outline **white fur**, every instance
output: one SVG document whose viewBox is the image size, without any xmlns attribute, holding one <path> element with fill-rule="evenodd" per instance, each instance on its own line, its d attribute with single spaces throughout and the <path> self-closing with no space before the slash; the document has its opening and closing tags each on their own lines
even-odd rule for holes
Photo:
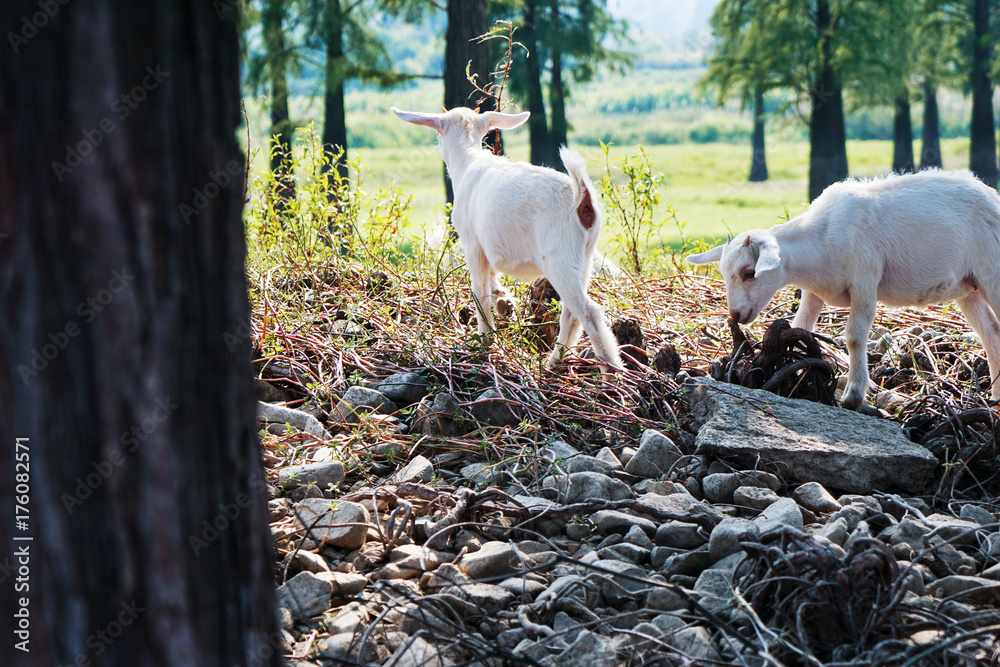
<svg viewBox="0 0 1000 667">
<path fill-rule="evenodd" d="M 413 113 L 392 109 L 401 119 L 436 130 L 455 193 L 452 221 L 462 244 L 471 279 L 473 294 L 478 304 L 477 317 L 479 334 L 488 334 L 495 328 L 491 309 L 499 299 L 509 296 L 498 280 L 501 273 L 526 282 L 544 275 L 560 295 L 562 308 L 559 337 L 546 365 L 554 366 L 577 341 L 582 324 L 600 361 L 606 366 L 622 367 L 616 341 L 605 320 L 602 309 L 586 294 L 601 226 L 596 192 L 580 155 L 563 147 L 560 153 L 570 175 L 524 163 L 513 163 L 482 149 L 482 139 L 492 128 L 513 129 L 526 122 L 529 114 L 478 113 L 462 107 L 440 114 Z M 597 219 L 589 230 L 582 225 L 577 210 L 588 190 Z"/>
<path fill-rule="evenodd" d="M 851 409 L 862 404 L 868 384 L 866 345 L 878 301 L 895 306 L 917 306 L 955 300 L 984 344 L 993 381 L 991 396 L 1000 401 L 1000 247 L 1000 195 L 967 172 L 931 170 L 909 175 L 895 175 L 869 180 L 849 180 L 829 186 L 807 211 L 787 223 L 765 230 L 746 231 L 726 244 L 687 259 L 696 265 L 718 261 L 726 284 L 731 318 L 743 324 L 752 322 L 780 288 L 790 284 L 802 288 L 802 301 L 792 325 L 813 330 L 824 302 L 850 309 L 846 332 L 850 363 L 842 404 Z"/>
</svg>

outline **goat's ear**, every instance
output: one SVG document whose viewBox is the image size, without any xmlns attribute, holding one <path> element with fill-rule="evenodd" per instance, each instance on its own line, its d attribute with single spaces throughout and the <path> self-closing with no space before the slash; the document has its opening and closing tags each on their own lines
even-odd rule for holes
<svg viewBox="0 0 1000 667">
<path fill-rule="evenodd" d="M 776 269 L 780 264 L 780 248 L 776 240 L 772 237 L 766 237 L 760 242 L 758 258 L 755 268 L 756 275 Z"/>
<path fill-rule="evenodd" d="M 407 122 L 427 127 L 435 130 L 441 133 L 442 114 L 433 114 L 414 112 L 402 111 L 392 106 L 392 110 L 398 117 Z"/>
<path fill-rule="evenodd" d="M 701 265 L 719 261 L 721 259 L 725 245 L 720 245 L 700 254 L 690 255 L 686 258 L 689 263 L 696 265 Z"/>
<path fill-rule="evenodd" d="M 530 112 L 525 112 L 517 114 L 508 114 L 496 112 L 487 112 L 483 114 L 488 120 L 489 128 L 495 128 L 503 130 L 510 130 L 519 127 L 525 123 L 530 116 Z"/>
</svg>

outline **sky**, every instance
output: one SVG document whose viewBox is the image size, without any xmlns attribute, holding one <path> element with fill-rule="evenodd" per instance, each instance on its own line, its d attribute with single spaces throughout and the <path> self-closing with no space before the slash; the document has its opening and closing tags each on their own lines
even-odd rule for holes
<svg viewBox="0 0 1000 667">
<path fill-rule="evenodd" d="M 613 15 L 627 20 L 631 26 L 648 34 L 677 35 L 688 34 L 708 28 L 708 21 L 715 7 L 722 0 L 609 0 L 608 7 Z"/>
</svg>

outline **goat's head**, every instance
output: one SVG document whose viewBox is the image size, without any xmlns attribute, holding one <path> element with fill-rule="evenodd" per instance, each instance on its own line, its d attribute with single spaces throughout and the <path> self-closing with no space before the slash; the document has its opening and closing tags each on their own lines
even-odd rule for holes
<svg viewBox="0 0 1000 667">
<path fill-rule="evenodd" d="M 687 260 L 696 265 L 719 262 L 719 268 L 725 280 L 729 309 L 731 318 L 741 324 L 748 324 L 754 320 L 784 284 L 779 245 L 772 232 L 764 230 L 753 230 L 741 234 L 727 243 L 700 254 L 688 256 Z"/>
<path fill-rule="evenodd" d="M 411 123 L 428 127 L 437 131 L 443 143 L 452 142 L 456 145 L 464 145 L 479 148 L 483 139 L 489 131 L 495 129 L 508 130 L 517 128 L 527 121 L 531 113 L 509 114 L 489 111 L 482 114 L 462 106 L 443 113 L 424 113 L 403 111 L 393 107 L 392 111 L 400 118 Z"/>
</svg>

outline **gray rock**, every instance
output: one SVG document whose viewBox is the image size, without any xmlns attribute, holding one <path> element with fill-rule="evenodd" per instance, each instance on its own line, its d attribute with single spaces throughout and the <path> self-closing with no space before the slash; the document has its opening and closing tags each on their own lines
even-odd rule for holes
<svg viewBox="0 0 1000 667">
<path fill-rule="evenodd" d="M 716 522 L 723 520 L 723 515 L 720 511 L 709 504 L 700 502 L 688 493 L 675 493 L 664 496 L 648 493 L 638 497 L 637 504 L 658 511 L 696 516 L 707 517 Z"/>
<path fill-rule="evenodd" d="M 677 575 L 687 575 L 698 574 L 712 565 L 717 559 L 713 558 L 707 545 L 694 550 L 680 553 L 668 558 L 660 570 L 661 574 L 670 577 Z"/>
<path fill-rule="evenodd" d="M 372 664 L 378 662 L 378 651 L 375 643 L 370 641 L 365 644 L 363 651 L 359 654 L 361 647 L 361 633 L 341 633 L 332 635 L 317 643 L 318 656 L 324 658 L 332 660 L 342 660 L 351 664 Z"/>
<path fill-rule="evenodd" d="M 421 483 L 429 482 L 433 478 L 434 472 L 432 463 L 425 457 L 421 455 L 416 455 L 407 465 L 397 472 L 390 478 L 390 482 L 394 484 L 401 484 L 410 482 Z"/>
<path fill-rule="evenodd" d="M 648 588 L 647 584 L 635 580 L 635 578 L 644 578 L 648 575 L 645 569 L 622 561 L 601 559 L 593 563 L 594 571 L 603 570 L 601 579 L 594 580 L 606 605 L 616 606 L 629 601 Z"/>
<path fill-rule="evenodd" d="M 631 474 L 647 478 L 654 478 L 665 474 L 683 454 L 677 446 L 668 438 L 656 430 L 648 429 L 642 434 L 638 449 L 625 466 L 625 471 Z"/>
<path fill-rule="evenodd" d="M 561 440 L 555 440 L 546 444 L 542 452 L 543 458 L 552 461 L 567 460 L 580 454 L 579 450 Z"/>
<path fill-rule="evenodd" d="M 478 485 L 483 485 L 495 483 L 498 477 L 495 468 L 486 463 L 481 462 L 477 462 L 462 467 L 459 472 L 462 477 Z"/>
<path fill-rule="evenodd" d="M 696 582 L 693 590 L 702 595 L 700 604 L 713 613 L 730 606 L 733 593 L 730 574 L 724 571 L 716 569 L 708 569 L 701 573 Z"/>
<path fill-rule="evenodd" d="M 651 550 L 648 548 L 644 548 L 631 543 L 621 542 L 621 543 L 598 549 L 598 554 L 601 559 L 608 560 L 617 560 L 628 563 L 641 564 L 649 562 Z"/>
<path fill-rule="evenodd" d="M 433 436 L 453 437 L 466 434 L 474 429 L 474 424 L 470 420 L 458 400 L 452 395 L 445 391 L 433 397 L 425 396 L 420 402 L 416 408 L 410 433 Z"/>
<path fill-rule="evenodd" d="M 419 374 L 413 373 L 395 373 L 376 385 L 376 389 L 392 402 L 399 406 L 407 406 L 419 401 L 428 394 L 429 382 Z"/>
<path fill-rule="evenodd" d="M 644 530 L 638 525 L 633 525 L 624 536 L 624 542 L 626 542 L 648 550 L 652 549 L 654 545 L 653 541 L 649 538 Z"/>
<path fill-rule="evenodd" d="M 331 411 L 331 417 L 334 422 L 349 424 L 357 423 L 363 415 L 374 412 L 382 414 L 391 414 L 397 411 L 397 407 L 379 391 L 360 386 L 351 386 Z"/>
<path fill-rule="evenodd" d="M 599 473 L 589 472 L 580 472 L 546 478 L 543 482 L 543 488 L 556 488 L 559 492 L 563 503 L 570 504 L 585 501 L 592 498 L 611 500 L 620 500 L 632 498 L 632 492 L 629 486 L 623 482 Z"/>
<path fill-rule="evenodd" d="M 708 536 L 696 524 L 677 521 L 669 521 L 658 526 L 656 532 L 654 540 L 658 546 L 669 547 L 677 549 L 694 549 L 708 542 Z"/>
<path fill-rule="evenodd" d="M 685 386 L 692 387 L 687 395 L 693 418 L 702 425 L 696 438 L 696 452 L 749 462 L 758 461 L 775 465 L 786 479 L 802 482 L 817 481 L 825 486 L 860 493 L 895 487 L 910 491 L 921 491 L 929 481 L 938 461 L 929 451 L 909 441 L 898 424 L 807 401 L 783 398 L 770 393 L 727 384 L 723 386 L 705 378 L 699 378 Z"/>
<path fill-rule="evenodd" d="M 657 587 L 650 590 L 646 598 L 645 608 L 655 611 L 676 612 L 682 612 L 688 610 L 689 603 L 681 594 L 677 593 L 673 587 Z"/>
<path fill-rule="evenodd" d="M 605 446 L 600 449 L 595 456 L 596 458 L 609 465 L 614 470 L 623 470 L 624 466 L 618 458 L 610 448 Z"/>
<path fill-rule="evenodd" d="M 278 607 L 278 613 L 279 627 L 286 631 L 291 632 L 294 627 L 295 621 L 290 610 L 285 607 Z"/>
<path fill-rule="evenodd" d="M 952 598 L 962 602 L 996 605 L 1000 602 L 1000 582 L 982 577 L 953 575 L 939 579 L 928 586 L 929 592 L 939 598 Z"/>
<path fill-rule="evenodd" d="M 762 511 L 753 521 L 761 535 L 771 532 L 785 526 L 801 529 L 803 525 L 802 513 L 795 501 L 790 498 L 782 498 Z"/>
<path fill-rule="evenodd" d="M 365 629 L 368 614 L 364 605 L 360 602 L 354 601 L 336 610 L 335 615 L 327 621 L 326 628 L 331 635 L 344 634 L 353 635 Z"/>
<path fill-rule="evenodd" d="M 965 503 L 962 507 L 959 514 L 960 518 L 975 522 L 981 525 L 988 525 L 996 523 L 997 519 L 992 513 L 985 509 L 976 505 L 969 503 Z"/>
<path fill-rule="evenodd" d="M 503 395 L 495 389 L 490 389 L 479 395 L 470 406 L 470 410 L 474 419 L 483 424 L 499 427 L 510 426 L 517 426 L 521 421 L 521 417 L 508 403 Z"/>
<path fill-rule="evenodd" d="M 327 462 L 290 466 L 279 470 L 277 483 L 280 488 L 288 489 L 313 484 L 325 489 L 330 485 L 336 487 L 345 480 L 345 467 L 340 461 L 329 461 Z"/>
<path fill-rule="evenodd" d="M 517 572 L 521 566 L 515 545 L 505 542 L 493 541 L 483 544 L 478 551 L 465 554 L 457 563 L 459 569 L 474 581 L 493 580 Z"/>
<path fill-rule="evenodd" d="M 547 584 L 532 578 L 527 577 L 515 576 L 500 582 L 499 586 L 509 591 L 518 598 L 526 597 L 533 600 L 547 588 Z"/>
<path fill-rule="evenodd" d="M 288 609 L 296 622 L 320 615 L 330 607 L 332 588 L 330 583 L 321 579 L 309 572 L 301 572 L 276 589 L 278 606 Z"/>
<path fill-rule="evenodd" d="M 583 664 L 592 667 L 617 667 L 619 663 L 615 651 L 610 642 L 589 630 L 582 630 L 576 640 L 563 652 L 544 661 L 545 665 L 555 667 L 578 667 Z"/>
<path fill-rule="evenodd" d="M 397 546 L 389 555 L 390 564 L 402 575 L 397 577 L 387 577 L 383 576 L 378 578 L 412 578 L 422 575 L 425 571 L 435 570 L 445 561 L 451 559 L 451 555 L 436 551 L 414 544 Z"/>
<path fill-rule="evenodd" d="M 849 534 L 846 521 L 842 518 L 837 518 L 836 520 L 830 521 L 823 525 L 815 535 L 828 540 L 832 543 L 843 547 Z"/>
<path fill-rule="evenodd" d="M 600 534 L 605 535 L 612 533 L 626 534 L 632 527 L 637 527 L 648 534 L 654 534 L 656 530 L 656 524 L 647 518 L 642 517 L 615 510 L 601 510 L 591 515 L 591 519 L 595 524 Z"/>
<path fill-rule="evenodd" d="M 890 414 L 894 414 L 900 409 L 909 404 L 912 400 L 909 396 L 890 390 L 884 390 L 877 393 L 873 401 L 874 405 L 878 408 Z"/>
<path fill-rule="evenodd" d="M 488 616 L 495 617 L 500 611 L 504 610 L 514 601 L 515 597 L 511 591 L 501 586 L 482 583 L 473 583 L 444 589 L 445 592 L 467 600 L 479 608 Z"/>
<path fill-rule="evenodd" d="M 713 503 L 733 503 L 735 490 L 740 487 L 754 487 L 767 488 L 775 492 L 780 489 L 780 481 L 773 475 L 760 471 L 751 470 L 729 473 L 715 473 L 707 475 L 702 479 L 702 488 L 706 498 Z"/>
<path fill-rule="evenodd" d="M 760 535 L 758 527 L 751 521 L 739 518 L 727 518 L 713 528 L 710 536 L 708 549 L 713 561 L 717 561 L 731 554 L 742 552 L 739 542 L 749 540 L 756 541 Z"/>
<path fill-rule="evenodd" d="M 332 437 L 314 416 L 302 411 L 268 403 L 258 402 L 257 409 L 257 422 L 265 426 L 269 424 L 290 425 L 305 433 L 309 434 L 324 442 L 332 441 Z"/>
<path fill-rule="evenodd" d="M 615 468 L 611 465 L 595 457 L 580 454 L 567 459 L 563 463 L 563 469 L 567 472 L 571 473 L 578 472 L 595 472 L 607 475 L 615 472 Z"/>
<path fill-rule="evenodd" d="M 329 565 L 323 557 L 318 554 L 304 550 L 289 552 L 285 560 L 286 563 L 290 562 L 293 571 L 308 571 L 317 574 L 330 571 Z"/>
<path fill-rule="evenodd" d="M 978 522 L 959 519 L 948 515 L 935 513 L 927 516 L 927 520 L 934 528 L 934 534 L 941 537 L 946 541 L 957 546 L 977 546 L 979 541 L 977 532 L 983 532 Z"/>
<path fill-rule="evenodd" d="M 717 661 L 721 661 L 721 657 L 707 629 L 701 626 L 697 626 L 681 629 L 669 639 L 669 643 L 694 662 L 692 664 L 711 664 Z"/>
<path fill-rule="evenodd" d="M 792 494 L 793 499 L 801 505 L 813 512 L 824 514 L 835 512 L 841 509 L 842 505 L 818 482 L 811 482 L 798 486 Z"/>
<path fill-rule="evenodd" d="M 442 656 L 438 648 L 420 636 L 415 636 L 398 648 L 385 665 L 385 667 L 450 667 L 453 663 Z"/>
<path fill-rule="evenodd" d="M 770 489 L 766 488 L 751 486 L 741 486 L 734 491 L 733 500 L 734 504 L 741 507 L 745 507 L 756 510 L 763 510 L 778 500 L 779 495 Z"/>
<path fill-rule="evenodd" d="M 347 572 L 325 572 L 317 574 L 317 577 L 332 584 L 332 598 L 342 598 L 352 596 L 358 594 L 365 588 L 368 583 L 368 579 L 364 576 L 360 574 Z"/>
<path fill-rule="evenodd" d="M 367 526 L 358 524 L 367 524 L 370 519 L 369 510 L 357 503 L 331 500 L 323 498 L 307 498 L 296 505 L 296 523 L 300 528 L 309 530 L 307 536 L 319 542 L 348 550 L 357 549 L 364 544 L 367 533 Z"/>
</svg>

